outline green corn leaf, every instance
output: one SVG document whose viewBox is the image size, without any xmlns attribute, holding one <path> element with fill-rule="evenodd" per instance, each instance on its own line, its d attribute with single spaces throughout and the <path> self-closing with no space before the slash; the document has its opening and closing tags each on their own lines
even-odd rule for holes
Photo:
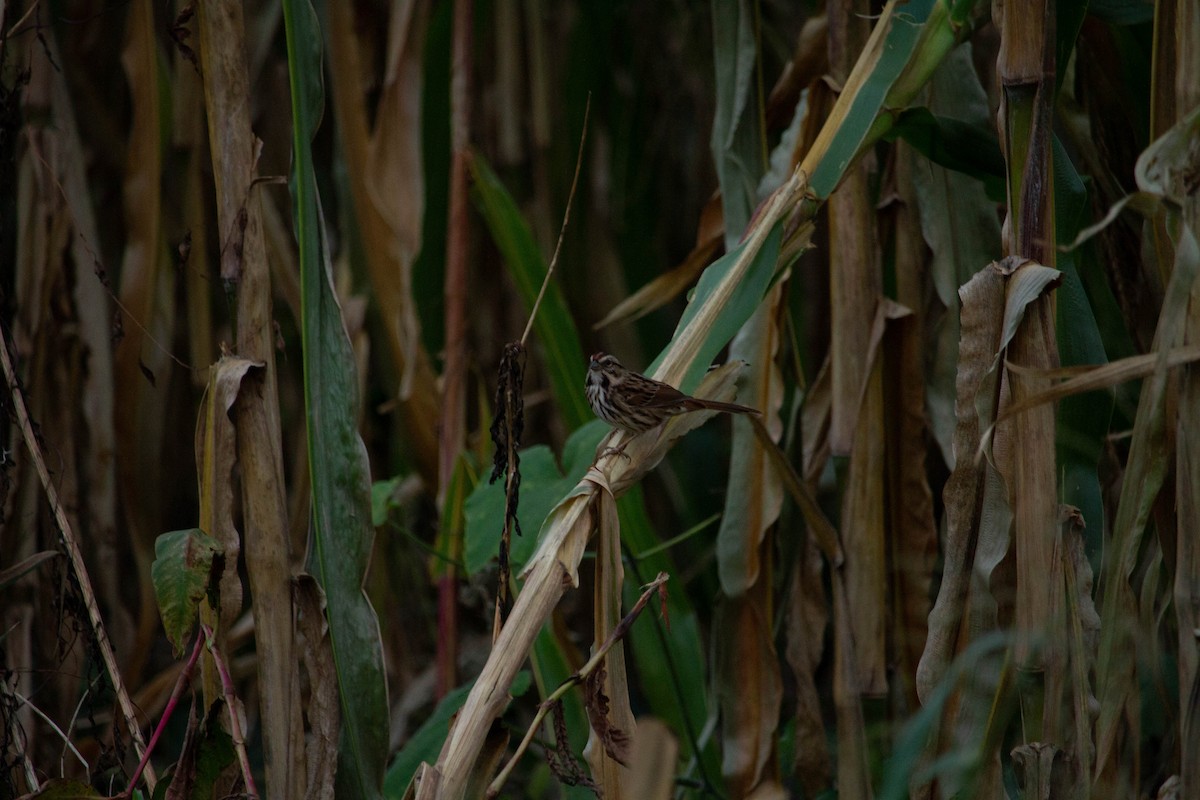
<svg viewBox="0 0 1200 800">
<path fill-rule="evenodd" d="M 307 0 L 284 0 L 284 10 L 293 113 L 294 153 L 292 188 L 301 277 L 301 320 L 308 451 L 312 490 L 313 540 L 310 569 L 326 594 L 330 640 L 336 665 L 342 718 L 336 786 L 338 798 L 379 798 L 388 746 L 388 715 L 382 646 L 377 617 L 362 588 L 374 540 L 367 454 L 356 425 L 359 403 L 354 357 L 332 282 L 330 257 L 310 145 L 323 109 L 321 35 L 314 10 Z"/>
</svg>

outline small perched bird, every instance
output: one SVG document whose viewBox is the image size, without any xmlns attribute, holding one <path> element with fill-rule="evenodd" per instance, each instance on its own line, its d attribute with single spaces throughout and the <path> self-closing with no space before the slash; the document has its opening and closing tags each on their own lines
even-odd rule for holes
<svg viewBox="0 0 1200 800">
<path fill-rule="evenodd" d="M 625 368 L 613 355 L 597 353 L 591 356 L 586 383 L 586 394 L 591 407 L 598 417 L 614 427 L 632 435 L 651 430 L 671 417 L 688 412 L 702 410 L 760 415 L 757 409 L 741 405 L 708 400 L 692 397 L 667 384 L 652 379 Z"/>
</svg>

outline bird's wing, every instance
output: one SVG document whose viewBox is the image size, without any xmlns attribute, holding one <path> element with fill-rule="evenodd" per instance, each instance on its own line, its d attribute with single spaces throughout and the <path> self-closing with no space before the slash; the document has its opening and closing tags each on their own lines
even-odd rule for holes
<svg viewBox="0 0 1200 800">
<path fill-rule="evenodd" d="M 645 406 L 651 408 L 657 408 L 674 407 L 679 405 L 690 399 L 689 396 L 675 388 L 663 383 L 657 383 L 653 394 L 648 397 Z"/>
</svg>

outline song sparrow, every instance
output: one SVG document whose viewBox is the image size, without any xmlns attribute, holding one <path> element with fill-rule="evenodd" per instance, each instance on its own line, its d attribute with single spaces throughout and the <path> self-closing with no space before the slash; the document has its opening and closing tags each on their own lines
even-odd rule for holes
<svg viewBox="0 0 1200 800">
<path fill-rule="evenodd" d="M 694 398 L 669 385 L 649 378 L 625 368 L 614 356 L 597 352 L 591 357 L 586 383 L 586 392 L 589 403 L 596 415 L 614 427 L 633 435 L 652 429 L 671 417 L 692 411 L 705 410 L 733 413 L 760 414 L 759 410 L 741 405 Z"/>
</svg>

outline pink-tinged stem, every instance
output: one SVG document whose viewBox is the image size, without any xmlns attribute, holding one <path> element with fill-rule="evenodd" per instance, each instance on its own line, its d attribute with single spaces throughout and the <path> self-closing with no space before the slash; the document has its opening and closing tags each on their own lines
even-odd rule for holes
<svg viewBox="0 0 1200 800">
<path fill-rule="evenodd" d="M 445 285 L 445 363 L 443 379 L 443 407 L 440 427 L 438 509 L 444 513 L 446 502 L 458 502 L 449 495 L 456 462 L 464 440 L 467 368 L 467 319 L 469 212 L 468 163 L 469 158 L 473 0 L 455 0 L 454 5 L 450 98 L 452 160 L 450 176 Z M 439 626 L 436 694 L 440 698 L 456 684 L 457 639 L 456 568 L 450 564 L 444 566 L 439 581 Z M 447 541 L 453 543 L 461 533 L 451 529 Z M 454 519 L 455 515 L 443 515 L 443 519 Z"/>
<path fill-rule="evenodd" d="M 198 635 L 192 652 L 184 666 L 178 678 L 172 693 L 164 709 L 159 722 L 148 744 L 125 792 L 122 796 L 131 798 L 135 788 L 141 777 L 154 749 L 184 692 L 190 684 L 198 658 L 203 649 L 204 635 Z"/>
<path fill-rule="evenodd" d="M 212 629 L 202 624 L 202 629 L 207 641 L 207 646 L 212 656 L 221 680 L 225 699 L 230 718 L 230 730 L 243 774 L 247 796 L 256 800 L 259 796 L 251 770 L 245 745 L 244 737 L 238 712 L 233 682 L 226 663 L 219 650 Z"/>
</svg>

